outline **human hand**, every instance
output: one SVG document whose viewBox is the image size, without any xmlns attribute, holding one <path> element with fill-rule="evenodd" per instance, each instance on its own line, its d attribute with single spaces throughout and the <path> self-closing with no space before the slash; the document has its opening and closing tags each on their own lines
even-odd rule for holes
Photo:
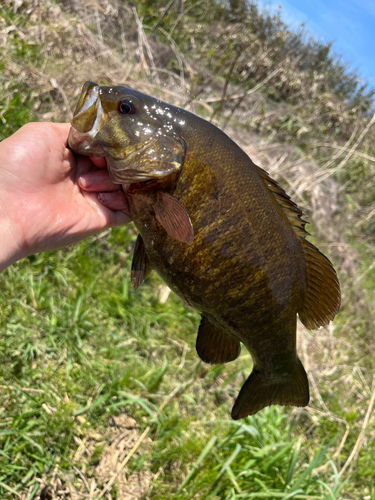
<svg viewBox="0 0 375 500">
<path fill-rule="evenodd" d="M 105 160 L 76 156 L 66 147 L 70 124 L 31 123 L 24 126 L 14 134 L 0 143 L 0 271 L 17 260 L 31 254 L 59 248 L 81 240 L 105 228 L 121 225 L 131 220 L 128 206 L 120 185 L 114 184 L 110 181 L 105 165 Z M 102 202 L 98 201 L 98 194 Z"/>
</svg>

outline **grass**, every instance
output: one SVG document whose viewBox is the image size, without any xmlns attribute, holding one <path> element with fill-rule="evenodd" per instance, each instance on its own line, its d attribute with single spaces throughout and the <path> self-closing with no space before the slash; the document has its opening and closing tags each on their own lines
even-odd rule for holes
<svg viewBox="0 0 375 500">
<path fill-rule="evenodd" d="M 0 134 L 5 138 L 31 119 L 67 121 L 81 84 L 89 78 L 101 83 L 124 82 L 192 110 L 229 127 L 233 137 L 244 146 L 255 131 L 272 142 L 266 150 L 258 134 L 251 155 L 266 151 L 256 161 L 267 170 L 280 162 L 280 167 L 272 173 L 313 218 L 313 240 L 336 261 L 343 289 L 343 308 L 332 327 L 313 332 L 300 329 L 300 353 L 311 377 L 312 403 L 306 410 L 272 407 L 240 422 L 230 421 L 229 412 L 241 386 L 251 370 L 250 356 L 244 351 L 234 363 L 212 367 L 199 361 L 194 349 L 199 315 L 185 307 L 172 292 L 166 301 L 166 288 L 154 274 L 135 294 L 130 285 L 129 272 L 135 232 L 132 226 L 114 229 L 58 252 L 36 255 L 15 264 L 0 275 L 0 498 L 33 500 L 99 498 L 192 499 L 290 498 L 375 500 L 372 472 L 375 426 L 371 411 L 373 360 L 373 250 L 372 185 L 374 174 L 372 127 L 363 135 L 370 120 L 372 91 L 362 86 L 331 55 L 330 49 L 289 31 L 283 23 L 253 7 L 246 20 L 226 22 L 222 3 L 184 2 L 185 12 L 175 12 L 181 3 L 137 2 L 138 13 L 126 2 L 101 2 L 102 10 L 84 2 L 38 3 L 27 0 L 21 6 L 8 0 L 0 9 Z M 310 71 L 322 76 L 317 87 Z M 173 35 L 174 44 L 166 45 L 167 33 Z M 245 57 L 251 64 L 243 74 Z M 323 176 L 318 166 L 328 169 Z"/>
<path fill-rule="evenodd" d="M 82 471 L 89 483 L 94 477 L 106 445 L 102 441 L 111 420 L 125 414 L 137 421 L 138 437 L 148 426 L 147 441 L 129 461 L 127 474 L 142 474 L 146 466 L 153 478 L 153 488 L 150 498 L 165 498 L 172 493 L 176 499 L 199 498 L 253 498 L 260 494 L 265 498 L 339 498 L 340 487 L 331 480 L 337 473 L 333 465 L 327 476 L 313 472 L 329 460 L 329 443 L 312 448 L 291 423 L 288 411 L 271 408 L 241 423 L 229 420 L 229 412 L 234 396 L 250 367 L 250 357 L 245 353 L 233 364 L 210 367 L 198 361 L 194 346 L 199 317 L 195 312 L 185 309 L 175 295 L 163 304 L 159 299 L 161 283 L 155 276 L 136 293 L 131 290 L 129 280 L 130 250 L 134 237 L 132 228 L 119 228 L 66 250 L 28 258 L 7 269 L 1 276 L 1 307 L 0 382 L 2 395 L 0 437 L 0 498 L 35 498 L 36 491 L 50 482 L 55 486 L 56 476 L 66 482 L 73 469 L 72 484 L 77 494 L 85 494 L 85 486 L 75 470 Z M 85 453 L 77 460 L 73 459 L 81 439 L 91 440 Z M 106 484 L 105 479 L 94 488 L 92 498 L 96 499 Z M 89 438 L 95 432 L 100 434 L 99 438 Z M 116 483 L 111 494 L 116 499 Z"/>
</svg>

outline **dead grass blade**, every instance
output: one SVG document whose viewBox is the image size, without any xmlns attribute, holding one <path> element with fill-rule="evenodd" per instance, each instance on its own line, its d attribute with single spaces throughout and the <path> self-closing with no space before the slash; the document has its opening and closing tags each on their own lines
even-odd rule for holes
<svg viewBox="0 0 375 500">
<path fill-rule="evenodd" d="M 375 376 L 374 374 L 372 384 L 372 392 L 370 400 L 367 411 L 365 417 L 363 421 L 362 427 L 356 442 L 350 455 L 342 468 L 338 474 L 338 477 L 341 477 L 349 466 L 351 469 L 354 465 L 364 441 L 366 431 L 371 414 L 375 400 Z"/>
</svg>

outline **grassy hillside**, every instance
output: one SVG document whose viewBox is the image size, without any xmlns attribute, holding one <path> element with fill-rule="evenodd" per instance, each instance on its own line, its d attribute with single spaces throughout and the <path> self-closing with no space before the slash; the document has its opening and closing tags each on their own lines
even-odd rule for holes
<svg viewBox="0 0 375 500">
<path fill-rule="evenodd" d="M 229 412 L 239 388 L 251 370 L 250 356 L 243 350 L 238 361 L 213 367 L 200 362 L 194 350 L 199 314 L 185 308 L 155 275 L 135 293 L 130 287 L 129 272 L 135 231 L 132 225 L 108 231 L 61 251 L 33 256 L 15 264 L 0 274 L 0 499 L 41 499 L 235 499 L 375 499 L 373 476 L 375 429 L 373 410 L 375 395 L 374 259 L 375 211 L 375 134 L 373 124 L 373 91 L 351 74 L 329 45 L 320 44 L 304 32 L 294 33 L 279 18 L 243 1 L 126 1 L 28 0 L 21 2 L 7 0 L 0 6 L 0 138 L 5 138 L 29 120 L 69 121 L 82 84 L 89 79 L 101 84 L 124 83 L 195 112 L 219 125 L 262 167 L 277 179 L 310 218 L 311 240 L 334 262 L 342 285 L 343 298 L 341 311 L 329 328 L 311 332 L 298 325 L 299 353 L 309 374 L 312 396 L 310 405 L 304 409 L 272 407 L 240 422 L 230 421 Z"/>
</svg>

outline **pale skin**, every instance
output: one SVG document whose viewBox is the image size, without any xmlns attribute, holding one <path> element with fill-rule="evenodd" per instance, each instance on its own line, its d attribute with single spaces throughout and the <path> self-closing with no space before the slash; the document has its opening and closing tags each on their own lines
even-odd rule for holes
<svg viewBox="0 0 375 500">
<path fill-rule="evenodd" d="M 106 228 L 122 225 L 131 221 L 129 209 L 120 185 L 112 183 L 107 172 L 105 159 L 76 156 L 66 147 L 70 124 L 29 123 L 0 143 L 0 271 L 22 258 L 35 253 L 57 249 L 79 241 Z"/>
</svg>

